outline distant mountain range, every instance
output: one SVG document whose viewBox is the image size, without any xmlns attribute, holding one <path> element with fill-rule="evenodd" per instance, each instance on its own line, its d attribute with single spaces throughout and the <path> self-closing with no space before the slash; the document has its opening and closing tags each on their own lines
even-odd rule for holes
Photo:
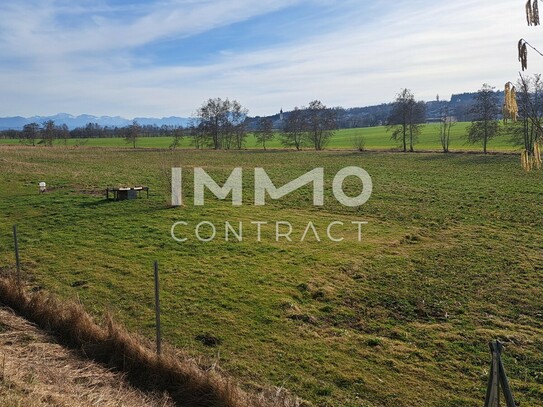
<svg viewBox="0 0 543 407">
<path fill-rule="evenodd" d="M 71 129 L 85 126 L 89 123 L 96 123 L 103 127 L 105 126 L 116 127 L 123 127 L 132 123 L 132 120 L 117 116 L 96 116 L 84 114 L 76 116 L 65 113 L 60 113 L 52 116 L 35 116 L 26 118 L 21 116 L 9 117 L 0 117 L 0 130 L 4 130 L 13 129 L 18 130 L 22 129 L 25 124 L 34 123 L 41 124 L 49 120 L 53 120 L 58 125 L 66 124 Z M 154 118 L 139 117 L 132 119 L 137 121 L 141 125 L 155 125 L 159 126 L 166 125 L 176 125 L 186 126 L 190 119 L 181 117 L 171 116 L 172 117 Z"/>
<path fill-rule="evenodd" d="M 65 113 L 60 113 L 53 116 L 35 116 L 26 118 L 21 116 L 11 117 L 0 117 L 0 130 L 21 130 L 25 124 L 34 123 L 42 124 L 51 119 L 58 125 L 66 124 L 70 130 L 79 127 L 84 127 L 89 123 L 96 123 L 103 127 L 123 127 L 131 124 L 134 119 L 141 125 L 155 125 L 159 127 L 163 125 L 186 127 L 191 122 L 189 118 L 175 116 L 159 118 L 152 118 L 138 117 L 131 120 L 118 116 L 96 116 L 85 114 L 75 116 Z M 363 107 L 343 108 L 338 109 L 338 124 L 340 128 L 361 127 L 380 125 L 386 121 L 392 107 L 391 103 Z M 467 112 L 475 97 L 475 92 L 453 94 L 450 100 L 437 100 L 426 102 L 427 108 L 427 121 L 437 121 L 443 107 L 448 107 L 451 113 L 460 121 L 469 120 Z M 249 129 L 256 128 L 259 117 L 249 118 Z M 269 117 L 276 123 L 280 122 L 279 113 Z M 503 91 L 497 91 L 498 96 L 503 98 Z M 285 111 L 285 118 L 289 113 Z"/>
</svg>

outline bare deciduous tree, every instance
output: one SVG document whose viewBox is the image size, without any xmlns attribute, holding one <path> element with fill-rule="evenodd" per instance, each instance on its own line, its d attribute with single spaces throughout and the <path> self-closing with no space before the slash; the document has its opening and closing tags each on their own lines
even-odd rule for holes
<svg viewBox="0 0 543 407">
<path fill-rule="evenodd" d="M 172 142 L 170 146 L 170 149 L 174 149 L 180 146 L 181 141 L 185 134 L 185 132 L 182 126 L 173 126 L 169 132 L 171 133 L 172 137 Z"/>
<path fill-rule="evenodd" d="M 258 129 L 255 136 L 257 143 L 263 146 L 264 150 L 266 149 L 266 143 L 274 138 L 273 126 L 273 122 L 269 117 L 264 117 L 259 120 Z"/>
<path fill-rule="evenodd" d="M 352 138 L 352 143 L 355 149 L 360 152 L 365 151 L 366 145 L 366 140 L 364 136 L 360 134 L 356 135 Z"/>
<path fill-rule="evenodd" d="M 426 119 L 425 115 L 426 111 L 425 103 L 421 101 L 417 102 L 412 92 L 408 89 L 403 89 L 397 96 L 393 105 L 392 110 L 388 118 L 387 131 L 392 131 L 392 139 L 400 141 L 404 152 L 407 152 L 407 146 L 409 143 L 409 151 L 413 153 L 415 144 L 418 140 L 418 137 Z"/>
<path fill-rule="evenodd" d="M 289 112 L 286 118 L 282 132 L 281 137 L 281 143 L 285 146 L 290 147 L 294 147 L 298 150 L 301 150 L 304 141 L 306 129 L 306 125 L 304 111 L 296 107 L 293 111 Z"/>
<path fill-rule="evenodd" d="M 62 140 L 63 140 L 64 145 L 66 146 L 68 142 L 68 138 L 70 138 L 70 132 L 68 126 L 64 123 L 58 127 L 58 138 Z"/>
<path fill-rule="evenodd" d="M 326 107 L 320 100 L 314 100 L 309 103 L 309 106 L 306 110 L 306 117 L 305 124 L 307 131 L 307 136 L 310 143 L 314 146 L 315 150 L 322 150 L 327 144 L 337 128 L 337 116 L 334 110 Z"/>
<path fill-rule="evenodd" d="M 234 100 L 231 104 L 230 122 L 233 135 L 235 143 L 235 147 L 239 150 L 244 148 L 247 135 L 247 131 L 246 120 L 248 112 L 248 109 L 242 107 L 238 101 Z"/>
<path fill-rule="evenodd" d="M 543 81 L 540 74 L 536 74 L 531 77 L 525 77 L 521 75 L 517 84 L 518 90 L 516 94 L 516 98 L 518 102 L 518 112 L 519 120 L 509 125 L 507 129 L 513 140 L 514 144 L 521 146 L 523 149 L 521 156 L 521 163 L 526 172 L 536 168 L 541 168 L 541 164 L 540 145 L 543 140 Z"/>
<path fill-rule="evenodd" d="M 41 133 L 41 139 L 40 143 L 41 143 L 48 146 L 52 146 L 53 144 L 54 139 L 57 138 L 58 132 L 57 126 L 56 126 L 54 121 L 53 120 L 49 120 L 43 123 L 43 127 Z"/>
<path fill-rule="evenodd" d="M 33 122 L 25 125 L 23 127 L 22 134 L 21 143 L 30 144 L 34 147 L 36 142 L 40 134 L 40 125 L 37 123 Z"/>
<path fill-rule="evenodd" d="M 248 110 L 242 107 L 240 103 L 235 100 L 231 102 L 227 99 L 216 98 L 207 100 L 198 110 L 195 119 L 199 122 L 196 126 L 201 130 L 208 140 L 208 144 L 215 149 L 229 148 L 233 145 L 237 148 L 241 149 L 244 144 L 246 136 L 246 128 L 245 121 L 247 116 Z"/>
<path fill-rule="evenodd" d="M 125 136 L 125 141 L 128 143 L 132 143 L 134 149 L 135 147 L 136 149 L 136 143 L 141 131 L 141 127 L 136 120 L 134 120 L 131 125 L 127 126 Z"/>
<path fill-rule="evenodd" d="M 467 139 L 470 144 L 482 143 L 484 155 L 487 151 L 488 142 L 499 134 L 500 128 L 498 118 L 499 110 L 499 104 L 498 97 L 493 87 L 485 83 L 475 96 L 475 102 L 470 111 L 472 118 L 472 122 L 468 128 Z"/>
<path fill-rule="evenodd" d="M 440 141 L 444 154 L 449 152 L 450 139 L 450 135 L 452 127 L 456 124 L 456 119 L 451 114 L 448 106 L 444 106 L 441 110 L 440 115 L 440 124 L 439 128 L 440 134 Z"/>
</svg>

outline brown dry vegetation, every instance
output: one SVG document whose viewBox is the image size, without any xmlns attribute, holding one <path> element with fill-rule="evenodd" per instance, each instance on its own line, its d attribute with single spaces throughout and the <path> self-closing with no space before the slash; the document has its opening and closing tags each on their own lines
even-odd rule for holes
<svg viewBox="0 0 543 407">
<path fill-rule="evenodd" d="M 114 373 L 89 362 L 74 360 L 66 362 L 68 351 L 50 342 L 47 337 L 29 324 L 18 319 L 5 310 L 1 311 L 0 341 L 3 357 L 0 361 L 0 393 L 4 405 L 13 406 L 71 405 L 132 406 L 148 405 L 200 407 L 222 406 L 226 407 L 251 406 L 258 407 L 301 406 L 300 402 L 289 398 L 281 389 L 271 390 L 255 395 L 243 391 L 216 368 L 204 370 L 194 360 L 171 349 L 167 349 L 158 357 L 149 342 L 128 332 L 106 315 L 104 328 L 97 324 L 81 305 L 75 302 L 62 302 L 54 297 L 40 292 L 28 294 L 13 279 L 1 278 L 0 283 L 0 302 L 16 311 L 42 328 L 52 333 L 59 342 L 87 357 L 123 374 Z M 140 390 L 131 389 L 124 383 L 124 379 Z M 48 343 L 47 347 L 41 347 L 41 343 Z M 145 394 L 140 391 L 150 392 L 151 396 Z"/>
<path fill-rule="evenodd" d="M 75 353 L 59 345 L 52 336 L 45 333 L 21 317 L 8 308 L 0 308 L 0 397 L 3 407 L 23 406 L 28 407 L 57 406 L 91 406 L 112 407 L 116 406 L 135 407 L 174 407 L 173 403 L 166 394 L 160 395 L 146 394 L 128 385 L 121 374 L 113 372 L 95 363 L 80 357 Z"/>
</svg>

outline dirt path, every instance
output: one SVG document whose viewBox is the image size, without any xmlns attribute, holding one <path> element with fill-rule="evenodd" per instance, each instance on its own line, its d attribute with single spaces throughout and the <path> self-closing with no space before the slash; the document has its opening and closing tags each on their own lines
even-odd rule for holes
<svg viewBox="0 0 543 407">
<path fill-rule="evenodd" d="M 166 395 L 147 395 L 129 386 L 123 379 L 121 374 L 112 372 L 97 364 L 81 358 L 74 352 L 66 349 L 56 343 L 55 339 L 24 319 L 16 315 L 9 308 L 0 308 L 0 404 L 4 407 L 78 406 L 129 407 L 152 406 L 171 407 L 175 406 Z"/>
</svg>

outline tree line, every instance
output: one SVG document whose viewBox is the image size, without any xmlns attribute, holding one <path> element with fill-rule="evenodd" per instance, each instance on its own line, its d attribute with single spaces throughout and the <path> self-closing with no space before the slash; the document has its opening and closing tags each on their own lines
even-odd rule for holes
<svg viewBox="0 0 543 407">
<path fill-rule="evenodd" d="M 160 126 L 154 125 L 139 125 L 136 120 L 131 124 L 123 127 L 113 126 L 102 126 L 97 123 L 89 123 L 82 127 L 78 127 L 70 130 L 66 124 L 57 125 L 53 120 L 49 120 L 40 124 L 35 122 L 24 125 L 21 131 L 12 129 L 0 131 L 0 138 L 4 138 L 19 139 L 22 144 L 33 145 L 52 145 L 55 140 L 60 140 L 65 142 L 69 139 L 112 138 L 123 138 L 131 143 L 139 137 L 174 137 L 184 130 L 182 126 L 164 125 Z M 135 137 L 133 133 L 138 133 Z"/>
<path fill-rule="evenodd" d="M 500 135 L 509 135 L 513 144 L 524 148 L 523 167 L 530 169 L 534 167 L 541 167 L 540 151 L 539 142 L 543 133 L 543 82 L 539 73 L 532 76 L 521 76 L 515 86 L 511 83 L 505 84 L 504 97 L 503 103 L 494 87 L 484 83 L 476 94 L 474 101 L 467 112 L 471 122 L 467 129 L 465 139 L 467 143 L 481 145 L 484 154 L 488 153 L 488 142 Z M 413 152 L 422 128 L 426 124 L 425 103 L 421 101 L 416 101 L 412 92 L 408 89 L 404 89 L 396 96 L 387 124 L 387 131 L 391 132 L 391 138 L 397 141 L 404 152 Z M 451 130 L 458 120 L 445 104 L 440 111 L 439 124 L 439 138 L 443 152 L 449 152 Z"/>
<path fill-rule="evenodd" d="M 248 117 L 248 110 L 235 100 L 216 98 L 205 101 L 194 115 L 187 127 L 171 126 L 141 125 L 136 121 L 129 125 L 122 127 L 101 126 L 96 123 L 89 123 L 85 126 L 69 130 L 65 124 L 57 125 L 52 119 L 43 123 L 31 123 L 24 125 L 23 130 L 4 130 L 0 132 L 0 137 L 18 139 L 24 144 L 35 146 L 39 144 L 51 146 L 56 139 L 67 143 L 68 138 L 77 139 L 104 138 L 123 138 L 135 148 L 140 137 L 172 137 L 171 149 L 178 147 L 182 139 L 189 139 L 191 145 L 196 148 L 231 149 L 242 149 L 246 147 L 246 140 L 250 131 L 254 134 L 258 144 L 266 150 L 266 143 L 279 136 L 282 145 L 300 150 L 303 146 L 310 146 L 317 150 L 324 148 L 338 127 L 337 116 L 337 109 L 328 108 L 319 100 L 311 101 L 307 107 L 297 107 L 291 112 L 285 115 L 285 119 L 280 121 L 280 130 L 270 117 L 257 118 L 256 122 Z"/>
<path fill-rule="evenodd" d="M 174 139 L 171 147 L 176 147 L 179 143 L 181 137 L 187 137 L 194 148 L 233 149 L 242 149 L 246 147 L 246 140 L 250 130 L 254 134 L 258 145 L 261 145 L 265 150 L 267 143 L 277 137 L 283 146 L 296 148 L 298 150 L 305 146 L 310 146 L 316 150 L 323 150 L 338 127 L 336 109 L 329 108 L 318 100 L 311 101 L 308 106 L 297 107 L 283 117 L 281 113 L 278 127 L 270 117 L 257 118 L 256 124 L 247 118 L 248 110 L 235 100 L 217 98 L 207 100 L 197 111 L 191 122 L 180 136 Z"/>
<path fill-rule="evenodd" d="M 197 109 L 188 126 L 173 126 L 139 125 L 136 120 L 130 125 L 122 127 L 101 126 L 96 123 L 89 123 L 85 126 L 69 130 L 65 124 L 58 126 L 51 119 L 41 124 L 35 123 L 26 124 L 22 130 L 4 130 L 0 136 L 20 139 L 22 143 L 32 145 L 40 144 L 52 145 L 55 139 L 67 142 L 68 138 L 82 139 L 108 137 L 122 137 L 135 148 L 140 137 L 172 137 L 171 149 L 178 147 L 182 139 L 188 139 L 194 148 L 231 149 L 244 149 L 249 133 L 253 133 L 258 144 L 265 148 L 270 141 L 277 138 L 283 146 L 299 150 L 305 147 L 323 150 L 339 126 L 338 112 L 341 108 L 329 108 L 319 100 L 313 100 L 306 106 L 295 107 L 292 111 L 274 117 L 248 118 L 248 110 L 235 100 L 216 98 L 207 100 Z M 510 83 L 506 84 L 504 102 L 500 103 L 500 94 L 488 84 L 484 84 L 475 95 L 473 102 L 466 111 L 471 120 L 466 136 L 466 143 L 480 144 L 486 155 L 489 141 L 501 134 L 510 134 L 514 144 L 524 147 L 536 167 L 535 150 L 539 151 L 537 142 L 543 127 L 543 84 L 540 75 L 520 77 L 516 87 Z M 404 152 L 414 152 L 422 129 L 427 122 L 427 110 L 428 103 L 416 100 L 414 94 L 408 89 L 402 89 L 390 105 L 385 123 L 387 130 Z M 449 151 L 451 130 L 457 122 L 456 111 L 447 103 L 440 103 L 438 99 L 434 105 L 439 107 L 439 139 L 444 153 Z M 357 140 L 356 147 L 362 151 L 365 140 Z"/>
</svg>

